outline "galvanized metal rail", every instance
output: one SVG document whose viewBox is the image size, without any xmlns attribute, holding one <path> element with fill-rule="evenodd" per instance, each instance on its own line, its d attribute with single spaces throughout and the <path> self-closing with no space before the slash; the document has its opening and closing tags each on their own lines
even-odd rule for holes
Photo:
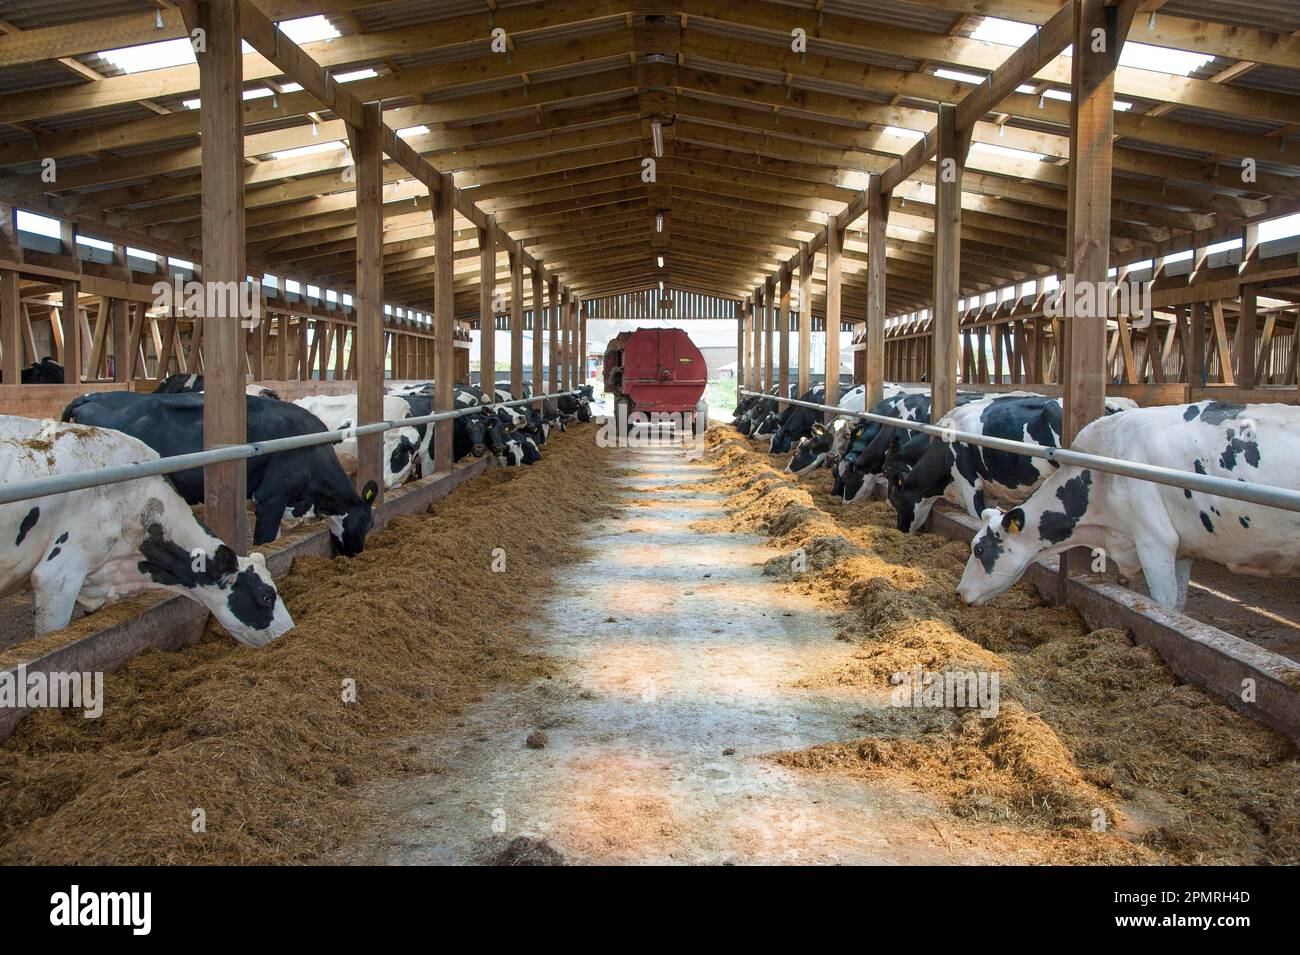
<svg viewBox="0 0 1300 955">
<path fill-rule="evenodd" d="M 76 471 L 0 485 L 0 505 L 153 476 L 173 473 L 195 467 L 247 458 L 321 444 L 331 444 L 359 436 L 380 433 L 396 428 L 437 423 L 476 413 L 528 404 L 579 393 L 580 389 L 566 391 L 501 402 L 483 403 L 449 411 L 422 416 L 376 422 L 335 430 L 229 446 L 124 465 Z"/>
<path fill-rule="evenodd" d="M 1212 495 L 1300 513 L 1300 491 L 1252 482 L 1240 481 L 1058 448 L 1052 448 L 1032 443 L 992 437 L 865 412 L 855 412 L 836 407 L 794 399 L 779 399 L 784 403 L 928 434 L 950 442 L 957 441 L 1007 452 L 1045 459 L 1063 465 L 1071 465 Z M 737 389 L 740 395 L 774 397 L 747 389 Z"/>
</svg>

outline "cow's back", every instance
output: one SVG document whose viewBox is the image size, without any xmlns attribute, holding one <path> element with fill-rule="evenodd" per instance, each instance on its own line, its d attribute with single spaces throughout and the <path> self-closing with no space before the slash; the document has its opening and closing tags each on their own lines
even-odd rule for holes
<svg viewBox="0 0 1300 955">
<path fill-rule="evenodd" d="M 1300 490 L 1300 407 L 1277 404 L 1236 405 L 1204 401 L 1188 405 L 1141 408 L 1098 419 L 1083 429 L 1072 447 L 1089 453 L 1229 479 Z M 1125 526 L 1141 528 L 1153 508 L 1160 508 L 1179 538 L 1179 556 L 1213 560 L 1239 572 L 1270 575 L 1300 573 L 1300 514 L 1184 489 L 1094 472 L 1100 503 Z"/>
</svg>

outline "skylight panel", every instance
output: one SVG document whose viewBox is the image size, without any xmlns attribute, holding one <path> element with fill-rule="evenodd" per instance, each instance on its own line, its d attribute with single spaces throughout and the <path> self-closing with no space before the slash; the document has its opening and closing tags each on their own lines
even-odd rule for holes
<svg viewBox="0 0 1300 955">
<path fill-rule="evenodd" d="M 175 39 L 103 51 L 96 54 L 125 73 L 131 74 L 197 63 L 189 37 Z M 242 42 L 241 47 L 244 54 L 253 53 L 253 48 L 246 42 Z"/>
<path fill-rule="evenodd" d="M 339 31 L 332 25 L 323 14 L 281 21 L 278 25 L 279 29 L 290 39 L 296 43 L 301 44 L 324 40 L 330 40 L 341 35 Z"/>
<path fill-rule="evenodd" d="M 1123 66 L 1175 75 L 1186 76 L 1212 60 L 1213 56 L 1195 52 L 1148 45 L 1127 40 L 1122 50 L 1119 63 Z"/>
<path fill-rule="evenodd" d="M 1258 229 L 1258 236 L 1260 243 L 1293 236 L 1300 235 L 1300 213 L 1261 222 Z"/>
<path fill-rule="evenodd" d="M 1017 47 L 1021 46 L 1035 34 L 1035 27 L 1031 24 L 985 16 L 972 35 L 974 39 Z"/>
<path fill-rule="evenodd" d="M 289 159 L 307 155 L 344 149 L 344 144 L 340 141 L 332 141 L 330 142 L 315 143 L 304 146 L 292 148 L 271 153 L 273 159 Z"/>
<path fill-rule="evenodd" d="M 39 235 L 52 238 L 60 238 L 59 222 L 54 219 L 21 210 L 17 210 L 17 225 L 20 230 Z"/>
<path fill-rule="evenodd" d="M 972 84 L 977 84 L 985 82 L 985 77 L 977 74 L 968 73 L 944 68 L 940 68 L 933 71 L 933 75 L 940 78 L 949 79 Z"/>
</svg>

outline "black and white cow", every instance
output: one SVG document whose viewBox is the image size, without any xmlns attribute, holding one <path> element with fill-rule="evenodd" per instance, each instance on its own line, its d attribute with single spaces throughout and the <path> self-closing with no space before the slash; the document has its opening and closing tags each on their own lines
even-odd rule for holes
<svg viewBox="0 0 1300 955">
<path fill-rule="evenodd" d="M 846 503 L 863 499 L 873 489 L 876 477 L 882 473 L 886 456 L 892 452 L 898 461 L 911 465 L 919 459 L 928 445 L 928 437 L 922 433 L 906 429 L 880 425 L 873 422 L 864 422 L 855 428 L 850 438 L 850 446 L 835 469 L 836 483 L 832 493 L 841 496 Z M 930 423 L 930 396 L 929 392 L 913 393 L 901 392 L 890 398 L 885 398 L 871 409 L 873 413 L 919 423 Z M 958 393 L 957 405 L 964 404 L 980 396 L 969 393 Z"/>
<path fill-rule="evenodd" d="M 277 538 L 285 511 L 298 518 L 311 513 L 328 520 L 336 547 L 349 557 L 361 552 L 372 525 L 372 503 L 379 490 L 372 480 L 359 495 L 332 449 L 326 443 L 248 458 L 247 463 L 247 492 L 256 505 L 254 544 L 265 544 Z M 74 400 L 64 411 L 63 420 L 121 431 L 137 438 L 165 457 L 202 451 L 204 394 L 142 394 L 126 391 L 90 393 Z M 327 431 L 325 425 L 307 410 L 290 403 L 246 395 L 247 437 L 251 443 Z M 194 505 L 203 502 L 203 468 L 193 468 L 170 474 L 170 479 L 185 500 Z"/>
<path fill-rule="evenodd" d="M 827 424 L 815 419 L 809 427 L 807 434 L 795 443 L 792 456 L 786 467 L 787 472 L 801 475 L 821 467 L 832 465 L 847 448 L 847 435 L 856 419 L 837 417 Z M 864 411 L 866 387 L 861 385 L 852 388 L 838 400 L 837 407 L 850 411 Z"/>
<path fill-rule="evenodd" d="M 564 395 L 556 399 L 557 410 L 562 415 L 581 422 L 589 422 L 592 418 L 590 405 L 593 398 L 593 386 L 589 384 L 578 386 L 576 395 Z"/>
<path fill-rule="evenodd" d="M 10 594 L 29 584 L 34 597 L 36 635 L 66 627 L 77 603 L 89 612 L 130 593 L 158 587 L 184 595 L 203 604 L 236 639 L 251 646 L 263 646 L 294 626 L 260 553 L 245 559 L 207 531 L 168 481 L 160 477 L 145 477 L 125 483 L 93 487 L 0 506 L 0 594 Z M 159 455 L 144 443 L 119 431 L 0 415 L 0 481 L 8 483 L 85 470 L 156 460 Z"/>
<path fill-rule="evenodd" d="M 1045 459 L 991 449 L 968 442 L 931 438 L 919 460 L 910 468 L 891 455 L 887 456 L 883 471 L 901 531 L 915 533 L 923 527 L 935 503 L 944 498 L 978 518 L 990 497 L 1006 505 L 1023 501 L 1056 467 Z M 1062 409 L 1059 399 L 1028 393 L 990 395 L 954 409 L 938 421 L 938 427 L 960 432 L 1033 443 L 1052 448 L 1058 447 L 1062 425 Z M 1131 399 L 1107 398 L 1107 415 L 1137 407 Z"/>
<path fill-rule="evenodd" d="M 49 356 L 45 356 L 39 361 L 34 363 L 20 371 L 20 384 L 65 384 L 65 374 L 64 367 Z M 0 373 L 0 383 L 3 383 L 3 375 Z"/>
<path fill-rule="evenodd" d="M 821 421 L 824 413 L 792 404 L 778 413 L 775 426 L 771 429 L 769 441 L 769 454 L 776 454 L 788 452 L 795 441 L 809 434 L 814 423 Z M 826 392 L 825 384 L 813 384 L 804 394 L 800 395 L 799 400 L 815 403 L 824 403 Z"/>
<path fill-rule="evenodd" d="M 1194 559 L 1207 559 L 1223 565 L 1235 573 L 1263 576 L 1292 575 L 1300 572 L 1300 514 L 1074 466 L 1061 466 L 1022 504 L 1006 512 L 986 509 L 957 591 L 967 604 L 984 604 L 1009 589 L 1035 560 L 1079 545 L 1099 549 L 1129 578 L 1142 571 L 1152 598 L 1164 607 L 1182 608 Z M 1072 444 L 1072 450 L 1183 471 L 1300 490 L 1300 408 L 1276 404 L 1236 404 L 1206 401 L 1188 405 L 1141 408 L 1097 419 L 1082 429 Z"/>
<path fill-rule="evenodd" d="M 383 448 L 384 487 L 390 489 L 399 486 L 407 480 L 416 464 L 421 436 L 414 427 L 401 427 L 382 432 Z M 342 430 L 353 427 L 358 421 L 358 399 L 356 394 L 306 396 L 291 402 L 316 416 L 328 430 Z M 358 446 L 356 438 L 349 438 L 334 445 L 335 452 L 347 473 L 354 477 L 356 473 Z M 411 416 L 408 403 L 395 396 L 384 396 L 381 414 L 384 420 L 393 421 Z"/>
<path fill-rule="evenodd" d="M 735 427 L 741 434 L 751 438 L 760 436 L 755 431 L 759 424 L 766 420 L 777 411 L 777 397 L 781 391 L 778 384 L 765 390 L 762 397 L 749 396 L 751 403 L 745 407 L 744 413 L 739 412 L 735 420 Z M 794 397 L 794 387 L 790 386 L 787 390 L 787 397 Z"/>
<path fill-rule="evenodd" d="M 177 373 L 166 377 L 159 382 L 153 393 L 160 394 L 199 393 L 204 392 L 204 375 Z M 279 394 L 270 388 L 250 384 L 245 387 L 245 393 L 252 396 L 280 400 Z"/>
</svg>

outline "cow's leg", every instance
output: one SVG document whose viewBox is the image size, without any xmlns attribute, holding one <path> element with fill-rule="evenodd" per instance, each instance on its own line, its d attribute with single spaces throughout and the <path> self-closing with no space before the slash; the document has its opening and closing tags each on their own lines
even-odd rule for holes
<svg viewBox="0 0 1300 955">
<path fill-rule="evenodd" d="M 77 598 L 87 574 L 87 568 L 84 562 L 67 550 L 59 550 L 51 560 L 48 553 L 29 578 L 34 600 L 34 631 L 37 636 L 62 628 L 69 623 L 76 605 Z"/>
<path fill-rule="evenodd" d="M 1192 558 L 1181 558 L 1176 561 L 1175 568 L 1178 595 L 1175 609 L 1182 611 L 1186 603 L 1193 562 Z"/>
<path fill-rule="evenodd" d="M 282 497 L 278 495 L 263 499 L 254 496 L 256 518 L 254 532 L 254 545 L 260 545 L 270 543 L 277 539 L 280 533 L 281 522 L 288 502 Z"/>
<path fill-rule="evenodd" d="M 1137 539 L 1137 553 L 1151 597 L 1158 603 L 1167 608 L 1174 608 L 1178 605 L 1179 589 L 1176 570 L 1175 547 L 1171 544 L 1161 540 L 1153 535 L 1149 537 L 1142 535 Z"/>
</svg>

